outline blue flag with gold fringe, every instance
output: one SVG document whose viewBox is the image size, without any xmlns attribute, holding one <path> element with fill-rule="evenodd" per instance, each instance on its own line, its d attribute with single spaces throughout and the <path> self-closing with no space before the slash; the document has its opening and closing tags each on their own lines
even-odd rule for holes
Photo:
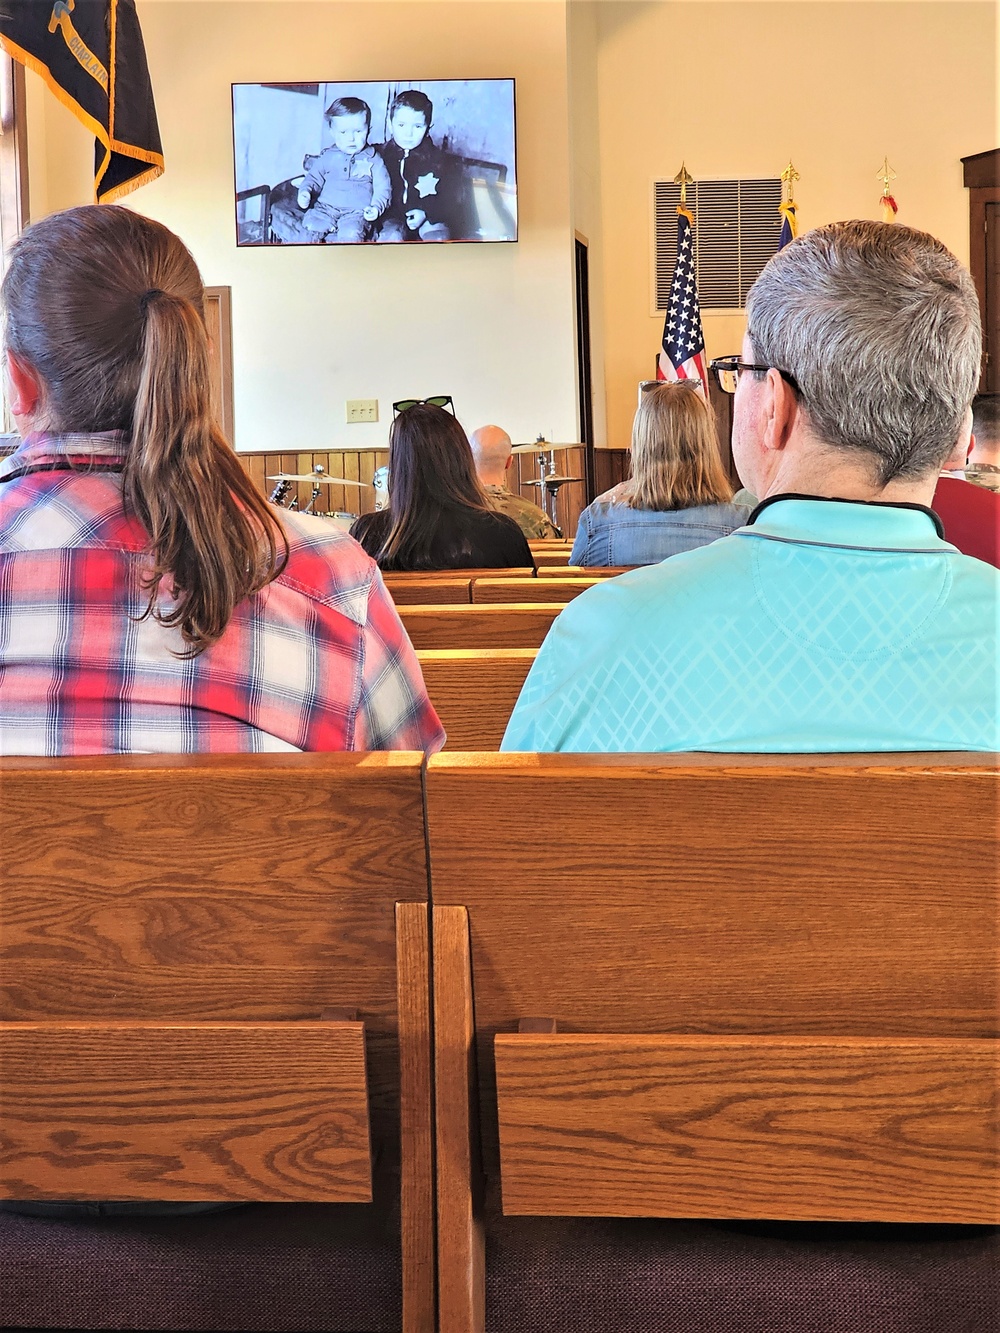
<svg viewBox="0 0 1000 1333">
<path fill-rule="evenodd" d="M 135 0 L 0 0 L 0 44 L 11 57 L 39 75 L 55 95 L 95 134 L 95 197 L 98 202 L 112 202 L 163 174 L 163 157 L 147 64 Z"/>
<path fill-rule="evenodd" d="M 796 237 L 797 232 L 796 207 L 795 202 L 787 201 L 779 204 L 779 211 L 782 216 L 782 221 L 777 250 L 781 249 Z"/>
</svg>

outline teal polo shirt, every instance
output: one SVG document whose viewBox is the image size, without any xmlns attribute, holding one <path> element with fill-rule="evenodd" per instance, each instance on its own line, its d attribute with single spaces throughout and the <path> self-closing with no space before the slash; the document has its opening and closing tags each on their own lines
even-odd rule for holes
<svg viewBox="0 0 1000 1333">
<path fill-rule="evenodd" d="M 710 544 L 601 583 L 574 600 L 556 619 L 527 678 L 503 739 L 502 750 L 585 752 L 792 752 L 1000 750 L 997 710 L 997 630 L 1000 572 L 945 542 L 935 515 L 923 507 L 782 496 L 763 502 L 744 527 Z"/>
</svg>

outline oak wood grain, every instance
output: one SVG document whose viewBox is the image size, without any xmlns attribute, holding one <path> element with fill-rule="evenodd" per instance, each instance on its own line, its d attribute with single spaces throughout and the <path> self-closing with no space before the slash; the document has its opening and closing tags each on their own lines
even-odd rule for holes
<svg viewBox="0 0 1000 1333">
<path fill-rule="evenodd" d="M 0 1187 L 5 1197 L 352 1202 L 370 1202 L 372 1184 L 363 1023 L 314 1022 L 268 1024 L 14 1023 L 0 1025 L 0 1066 L 3 1072 L 3 1111 L 0 1159 Z"/>
<path fill-rule="evenodd" d="M 436 1272 L 434 1194 L 435 1157 L 433 1136 L 429 904 L 424 901 L 396 903 L 397 973 L 400 1067 L 400 1125 L 401 1155 L 404 1166 L 400 1192 L 403 1280 L 403 1333 L 434 1333 L 436 1326 Z"/>
<path fill-rule="evenodd" d="M 541 1014 L 555 1018 L 560 1032 L 985 1038 L 997 1034 L 998 778 L 995 755 L 693 756 L 445 755 L 428 761 L 428 825 L 433 852 L 435 905 L 465 905 L 470 913 L 486 1170 L 492 1175 L 498 1167 L 492 1045 L 495 1033 L 514 1030 L 520 1017 Z M 502 809 L 505 831 L 470 873 L 469 848 Z"/>
<path fill-rule="evenodd" d="M 624 573 L 631 572 L 636 566 L 603 567 L 591 566 L 572 566 L 567 564 L 562 566 L 539 568 L 539 575 L 546 578 L 569 579 L 583 578 L 592 579 L 612 578 Z"/>
<path fill-rule="evenodd" d="M 439 1325 L 450 1333 L 482 1333 L 485 1319 L 485 1259 L 481 1201 L 481 1171 L 477 1130 L 473 1001 L 467 913 L 460 907 L 432 908 L 436 1138 L 438 1274 Z"/>
<path fill-rule="evenodd" d="M 437 605 L 467 604 L 471 602 L 471 581 L 470 577 L 458 578 L 444 576 L 415 578 L 407 575 L 397 576 L 387 573 L 384 577 L 385 585 L 397 607 L 401 606 L 426 604 Z"/>
<path fill-rule="evenodd" d="M 564 603 L 556 602 L 536 604 L 456 606 L 443 607 L 417 606 L 399 608 L 400 617 L 414 647 L 418 650 L 489 648 L 538 648 Z"/>
<path fill-rule="evenodd" d="M 394 902 L 427 899 L 420 754 L 317 755 L 117 756 L 63 760 L 4 759 L 0 769 L 5 835 L 0 841 L 0 1019 L 303 1020 L 333 1008 L 355 1010 L 366 1026 L 373 1125 L 388 1173 L 398 1170 L 398 1075 Z"/>
<path fill-rule="evenodd" d="M 504 1212 L 517 1214 L 757 1218 L 995 1223 L 1000 1220 L 996 1043 L 913 1038 L 657 1037 L 618 1035 L 527 1036 L 501 1033 L 495 1041 Z"/>
<path fill-rule="evenodd" d="M 536 602 L 567 602 L 601 582 L 602 578 L 586 577 L 567 577 L 553 578 L 539 577 L 531 585 L 530 598 Z M 510 603 L 521 602 L 525 595 L 521 580 L 484 577 L 473 579 L 471 587 L 473 604 Z"/>
<path fill-rule="evenodd" d="M 463 568 L 427 571 L 423 570 L 411 571 L 386 571 L 383 575 L 384 581 L 404 584 L 417 584 L 430 580 L 448 580 L 461 581 L 479 577 L 530 578 L 534 577 L 536 572 L 533 566 L 520 566 L 503 568 L 491 567 Z"/>
<path fill-rule="evenodd" d="M 446 749 L 471 750 L 497 750 L 527 674 L 537 654 L 537 649 L 470 649 L 424 650 L 417 653 L 429 696 L 447 732 Z"/>
</svg>

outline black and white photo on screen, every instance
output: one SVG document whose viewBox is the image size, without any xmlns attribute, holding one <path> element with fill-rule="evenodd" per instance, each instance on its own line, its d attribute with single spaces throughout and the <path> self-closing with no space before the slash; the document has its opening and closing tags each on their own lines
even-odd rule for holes
<svg viewBox="0 0 1000 1333">
<path fill-rule="evenodd" d="M 517 240 L 517 196 L 514 80 L 508 79 L 392 81 L 232 85 L 237 244 L 241 246 L 421 242 L 508 242 Z"/>
</svg>

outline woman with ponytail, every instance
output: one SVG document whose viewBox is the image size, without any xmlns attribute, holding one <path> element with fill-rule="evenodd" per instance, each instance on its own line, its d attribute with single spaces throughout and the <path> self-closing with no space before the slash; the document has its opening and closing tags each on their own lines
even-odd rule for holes
<svg viewBox="0 0 1000 1333">
<path fill-rule="evenodd" d="M 276 510 L 256 492 L 215 422 L 211 407 L 202 279 L 188 250 L 168 228 L 121 207 L 98 205 L 65 210 L 34 224 L 13 246 L 3 288 L 7 397 L 23 443 L 0 464 L 0 753 L 54 755 L 137 752 L 384 749 L 438 749 L 444 738 L 408 640 L 375 565 L 352 540 L 321 519 Z"/>
</svg>

